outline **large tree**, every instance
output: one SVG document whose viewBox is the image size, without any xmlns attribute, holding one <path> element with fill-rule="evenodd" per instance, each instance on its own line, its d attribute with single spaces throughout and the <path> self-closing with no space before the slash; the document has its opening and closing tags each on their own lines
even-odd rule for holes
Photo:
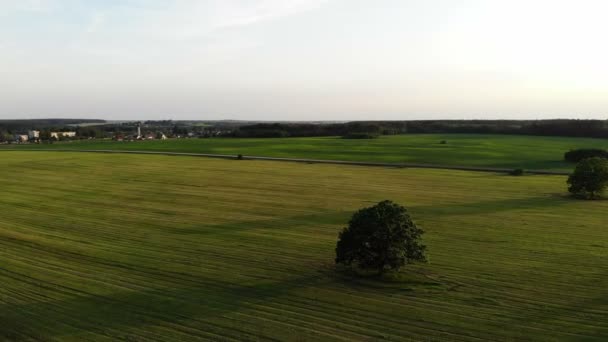
<svg viewBox="0 0 608 342">
<path fill-rule="evenodd" d="M 608 160 L 603 158 L 595 157 L 591 158 L 585 159 L 578 163 L 573 173 L 569 177 L 567 182 L 569 186 L 569 192 L 590 199 L 598 197 L 608 186 Z"/>
<path fill-rule="evenodd" d="M 390 201 L 383 201 L 374 206 L 362 209 L 356 212 L 351 219 L 348 226 L 339 235 L 336 250 L 336 263 L 350 266 L 354 265 L 361 269 L 376 270 L 380 273 L 390 270 L 397 270 L 404 265 L 417 261 L 425 262 L 426 258 L 424 254 L 426 247 L 420 243 L 420 238 L 424 231 L 417 227 L 404 207 Z"/>
</svg>

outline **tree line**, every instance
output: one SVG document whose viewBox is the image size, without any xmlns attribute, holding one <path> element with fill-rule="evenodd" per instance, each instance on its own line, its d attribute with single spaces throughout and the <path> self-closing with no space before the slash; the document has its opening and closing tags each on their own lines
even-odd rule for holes
<svg viewBox="0 0 608 342">
<path fill-rule="evenodd" d="M 402 121 L 361 121 L 337 123 L 283 123 L 263 123 L 236 121 L 210 121 L 203 125 L 201 121 L 183 121 L 162 120 L 143 122 L 143 129 L 158 131 L 178 136 L 185 136 L 191 133 L 196 136 L 202 137 L 213 136 L 263 138 L 337 136 L 367 139 L 383 135 L 389 135 L 415 133 L 438 133 L 495 134 L 558 136 L 608 138 L 608 121 L 604 120 L 424 120 Z M 142 122 L 124 122 L 106 123 L 102 125 L 80 125 L 84 120 L 72 119 L 41 119 L 39 120 L 0 120 L 0 137 L 8 136 L 33 129 L 59 131 L 66 130 L 77 131 L 79 137 L 91 138 L 110 137 L 118 133 L 132 134 Z M 87 123 L 104 123 L 104 120 L 86 120 Z"/>
<path fill-rule="evenodd" d="M 31 129 L 58 128 L 68 127 L 84 123 L 96 123 L 100 124 L 105 122 L 105 120 L 93 119 L 85 119 L 87 120 L 79 119 L 18 119 L 16 120 L 0 120 L 0 129 L 4 131 L 16 132 L 19 131 L 26 131 Z"/>
<path fill-rule="evenodd" d="M 232 137 L 256 137 L 260 138 L 281 137 L 334 136 L 343 136 L 360 134 L 379 135 L 388 135 L 414 133 L 457 133 L 480 134 L 501 134 L 551 136 L 584 137 L 608 138 L 608 120 L 565 120 L 429 120 L 407 121 L 366 121 L 322 124 L 308 123 L 260 123 L 244 125 L 233 131 Z"/>
</svg>

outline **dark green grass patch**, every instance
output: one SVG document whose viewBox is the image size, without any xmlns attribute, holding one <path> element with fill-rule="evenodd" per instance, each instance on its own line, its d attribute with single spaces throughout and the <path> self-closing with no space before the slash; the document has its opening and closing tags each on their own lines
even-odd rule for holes
<svg viewBox="0 0 608 342">
<path fill-rule="evenodd" d="M 341 139 L 341 137 L 248 139 L 219 138 L 209 139 L 184 139 L 124 142 L 99 141 L 66 142 L 50 144 L 12 145 L 1 146 L 5 148 L 93 149 L 160 151 L 227 154 L 236 156 L 240 154 L 245 155 L 279 157 L 401 163 L 406 162 L 458 166 L 499 167 L 509 169 L 542 170 L 570 170 L 574 167 L 563 160 L 565 152 L 579 148 L 608 148 L 608 140 L 579 138 L 496 135 L 464 134 L 413 134 L 396 136 L 381 136 L 377 139 Z M 440 141 L 450 142 L 445 144 Z"/>
</svg>

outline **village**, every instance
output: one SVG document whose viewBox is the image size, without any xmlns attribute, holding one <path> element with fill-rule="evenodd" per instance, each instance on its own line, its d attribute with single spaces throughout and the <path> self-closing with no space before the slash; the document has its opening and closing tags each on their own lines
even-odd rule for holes
<svg viewBox="0 0 608 342">
<path fill-rule="evenodd" d="M 92 126 L 58 127 L 43 127 L 31 129 L 24 129 L 8 130 L 0 133 L 0 144 L 34 144 L 43 143 L 66 142 L 77 140 L 101 139 L 119 141 L 164 140 L 171 138 L 181 139 L 196 138 L 205 138 L 223 136 L 231 134 L 231 130 L 208 126 L 201 127 L 194 125 L 182 124 L 178 125 L 171 121 L 161 122 L 155 122 L 151 121 L 146 123 L 136 122 L 132 122 L 116 124 L 108 124 Z"/>
<path fill-rule="evenodd" d="M 26 133 L 18 133 L 13 135 L 13 142 L 18 143 L 39 142 L 41 139 L 41 131 L 37 130 L 31 130 Z M 73 131 L 60 131 L 58 132 L 49 132 L 49 140 L 63 140 L 77 137 L 77 132 Z"/>
<path fill-rule="evenodd" d="M 38 130 L 30 130 L 27 132 L 14 134 L 11 139 L 5 139 L 4 143 L 39 143 L 43 141 L 51 142 L 56 141 L 65 141 L 85 139 L 92 139 L 95 137 L 88 136 L 84 137 L 79 135 L 77 131 L 50 131 L 46 134 Z M 108 138 L 117 141 L 153 140 L 157 139 L 166 141 L 167 137 L 163 132 L 154 132 L 142 133 L 140 126 L 135 134 L 121 134 L 123 133 L 111 134 Z"/>
</svg>

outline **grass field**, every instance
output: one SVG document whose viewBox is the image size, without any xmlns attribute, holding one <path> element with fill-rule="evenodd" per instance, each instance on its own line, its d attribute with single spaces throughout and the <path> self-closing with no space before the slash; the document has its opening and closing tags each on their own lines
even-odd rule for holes
<svg viewBox="0 0 608 342">
<path fill-rule="evenodd" d="M 496 174 L 438 170 L 374 168 L 159 156 L 0 151 L 0 339 L 87 340 L 371 340 L 596 340 L 608 340 L 608 201 L 579 201 L 565 197 L 565 176 L 510 177 Z M 353 279 L 332 270 L 336 236 L 354 210 L 388 198 L 407 206 L 417 223 L 425 229 L 430 264 L 412 266 L 393 280 Z M 199 146 L 216 141 L 203 140 Z"/>
<path fill-rule="evenodd" d="M 343 139 L 335 137 L 271 139 L 188 139 L 160 141 L 119 142 L 105 141 L 94 141 L 18 146 L 24 148 L 99 149 L 189 152 L 280 157 L 305 158 L 400 163 L 404 162 L 462 166 L 570 171 L 574 166 L 563 161 L 563 154 L 573 148 L 601 148 L 608 149 L 608 140 L 580 138 L 495 135 L 435 134 L 411 134 L 413 135 L 385 136 L 371 140 Z M 447 140 L 447 144 L 439 144 L 443 140 Z M 15 144 L 4 147 L 15 147 Z"/>
</svg>

